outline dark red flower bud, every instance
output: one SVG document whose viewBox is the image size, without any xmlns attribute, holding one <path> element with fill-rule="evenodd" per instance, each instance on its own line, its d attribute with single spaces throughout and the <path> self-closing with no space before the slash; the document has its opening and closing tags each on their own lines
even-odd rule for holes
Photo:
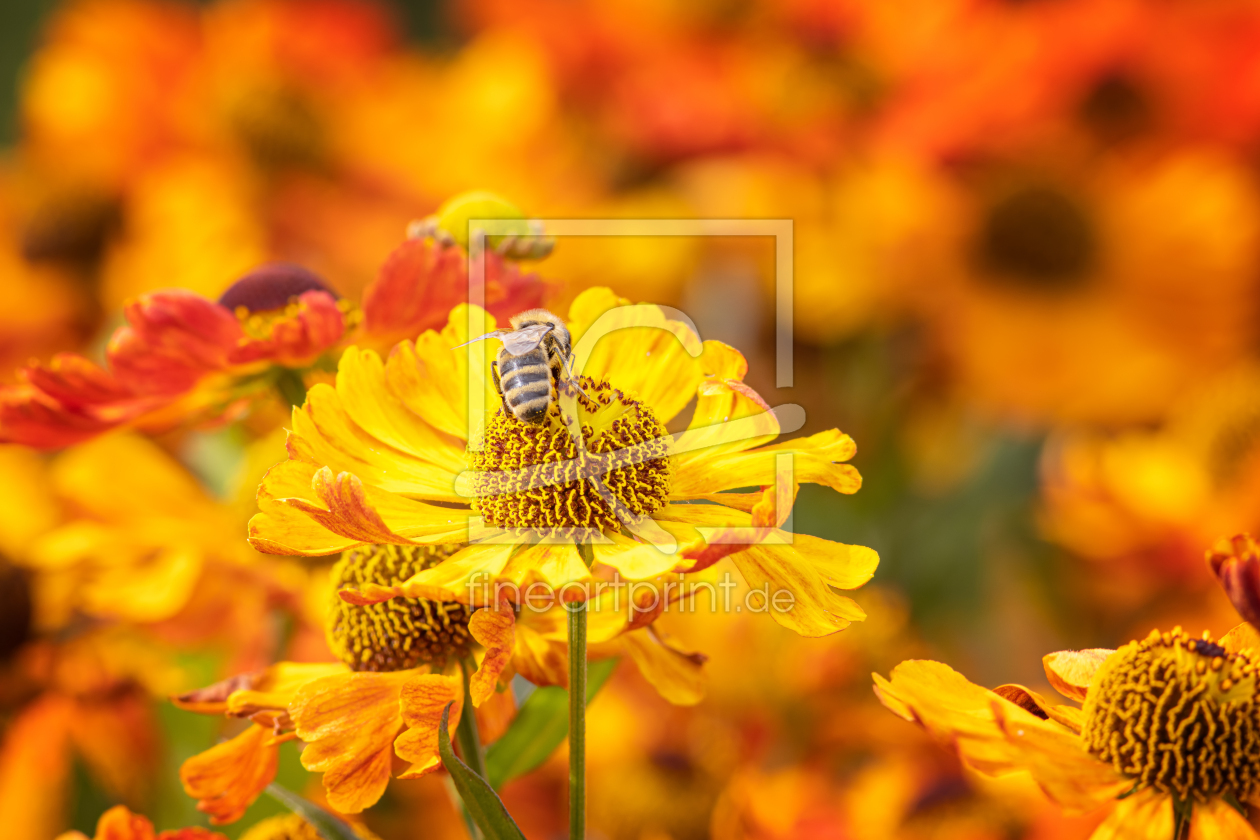
<svg viewBox="0 0 1260 840">
<path fill-rule="evenodd" d="M 219 304 L 233 312 L 240 307 L 244 307 L 251 313 L 282 309 L 293 299 L 308 291 L 323 291 L 338 300 L 338 295 L 314 273 L 299 265 L 288 263 L 270 263 L 255 269 L 242 277 L 226 290 L 218 300 Z"/>
<path fill-rule="evenodd" d="M 1260 629 L 1260 545 L 1248 534 L 1240 534 L 1231 538 L 1223 539 L 1207 552 L 1207 561 L 1235 608 L 1243 619 Z"/>
</svg>

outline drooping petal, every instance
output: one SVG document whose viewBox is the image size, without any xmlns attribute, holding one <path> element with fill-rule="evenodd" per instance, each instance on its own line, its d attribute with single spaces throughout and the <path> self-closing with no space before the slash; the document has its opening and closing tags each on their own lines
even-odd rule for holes
<svg viewBox="0 0 1260 840">
<path fill-rule="evenodd" d="M 656 688 L 663 698 L 675 705 L 693 705 L 703 700 L 705 689 L 703 666 L 707 658 L 703 654 L 685 651 L 673 640 L 653 625 L 643 629 L 630 632 L 621 637 L 622 644 L 633 660 L 644 678 Z"/>
<path fill-rule="evenodd" d="M 341 535 L 327 528 L 295 506 L 288 504 L 286 500 L 313 495 L 312 484 L 318 466 L 303 461 L 289 460 L 275 465 L 265 474 L 257 495 L 260 512 L 251 518 L 248 529 L 250 542 L 258 551 L 271 554 L 318 556 L 336 553 L 360 544 L 359 540 Z"/>
<path fill-rule="evenodd" d="M 31 702 L 8 721 L 0 748 L 0 814 L 3 814 L 5 834 L 14 837 L 49 838 L 64 822 L 65 791 L 69 789 L 72 752 L 69 741 L 73 703 L 66 698 L 53 694 L 46 694 Z"/>
<path fill-rule="evenodd" d="M 751 546 L 742 552 L 731 555 L 733 561 L 751 588 L 763 592 L 758 609 L 769 613 L 776 622 L 804 636 L 817 637 L 837 632 L 866 617 L 865 612 L 852 600 L 833 592 L 823 572 L 813 567 L 793 546 Z"/>
<path fill-rule="evenodd" d="M 477 671 L 471 677 L 469 690 L 474 706 L 482 706 L 495 692 L 499 677 L 509 663 L 514 645 L 515 614 L 511 605 L 498 605 L 480 609 L 473 613 L 469 621 L 469 630 L 474 639 L 486 649 Z"/>
<path fill-rule="evenodd" d="M 342 813 L 358 813 L 377 802 L 386 788 L 390 775 L 393 741 L 403 723 L 400 700 L 404 684 L 417 677 L 413 671 L 383 673 L 361 672 L 323 677 L 306 683 L 296 693 L 289 710 L 299 736 L 306 744 L 300 760 L 307 770 L 324 773 L 323 781 L 329 804 Z"/>
<path fill-rule="evenodd" d="M 441 765 L 438 747 L 438 733 L 443 709 L 453 702 L 448 721 L 451 731 L 457 727 L 462 710 L 462 684 L 458 677 L 431 674 L 414 677 L 404 685 L 401 697 L 401 719 L 407 728 L 394 742 L 394 748 L 399 757 L 412 764 L 399 778 L 417 778 L 438 769 Z"/>
<path fill-rule="evenodd" d="M 592 545 L 595 562 L 616 569 L 626 580 L 648 580 L 670 572 L 684 562 L 685 558 L 681 552 L 668 552 L 648 543 L 641 543 L 620 534 L 613 534 L 611 543 Z"/>
<path fill-rule="evenodd" d="M 1115 650 L 1109 649 L 1088 649 L 1079 651 L 1059 651 L 1043 656 L 1043 666 L 1051 686 L 1068 698 L 1083 702 L 1092 679 L 1102 664 Z"/>
<path fill-rule="evenodd" d="M 185 761 L 180 770 L 180 777 L 187 794 L 198 800 L 197 809 L 209 815 L 213 824 L 225 824 L 237 820 L 273 779 L 278 768 L 278 751 L 267 728 L 254 724 L 239 735 Z"/>
</svg>

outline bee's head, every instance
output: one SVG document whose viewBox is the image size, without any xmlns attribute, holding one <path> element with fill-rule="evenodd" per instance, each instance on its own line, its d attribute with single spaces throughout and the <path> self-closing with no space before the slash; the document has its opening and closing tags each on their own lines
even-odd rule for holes
<svg viewBox="0 0 1260 840">
<path fill-rule="evenodd" d="M 539 308 L 519 313 L 511 317 L 510 322 L 513 329 L 520 329 L 531 326 L 545 324 L 553 328 L 551 332 L 566 357 L 572 353 L 572 343 L 570 334 L 562 319 L 557 315 L 547 310 Z"/>
</svg>

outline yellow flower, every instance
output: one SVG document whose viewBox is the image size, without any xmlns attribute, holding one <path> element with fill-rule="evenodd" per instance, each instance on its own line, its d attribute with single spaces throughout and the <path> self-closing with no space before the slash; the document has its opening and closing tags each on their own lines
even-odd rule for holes
<svg viewBox="0 0 1260 840">
<path fill-rule="evenodd" d="M 1084 706 L 1055 704 L 1020 685 L 1003 685 L 991 691 L 975 685 L 942 663 L 915 659 L 899 664 L 888 679 L 874 674 L 877 694 L 886 707 L 955 746 L 963 762 L 991 776 L 1026 770 L 1048 796 L 1070 812 L 1087 812 L 1109 804 L 1113 809 L 1093 838 L 1148 838 L 1199 837 L 1257 838 L 1238 805 L 1260 796 L 1260 704 L 1257 695 L 1258 635 L 1247 625 L 1240 625 L 1220 640 L 1190 638 L 1179 627 L 1112 650 L 1063 651 L 1047 655 L 1042 662 L 1051 686 Z"/>
<path fill-rule="evenodd" d="M 396 345 L 385 362 L 371 351 L 346 350 L 334 386 L 316 385 L 293 417 L 288 459 L 268 472 L 259 491 L 260 512 L 250 523 L 250 541 L 263 552 L 320 556 L 365 545 L 467 545 L 448 559 L 393 586 L 364 585 L 342 595 L 360 605 L 405 596 L 488 604 L 500 584 L 522 588 L 544 583 L 565 600 L 588 596 L 565 588 L 615 578 L 649 580 L 673 571 L 698 571 L 728 555 L 753 587 L 773 587 L 792 596 L 770 612 L 779 623 L 807 636 L 829 635 L 865 617 L 859 605 L 832 590 L 858 587 L 870 578 L 879 559 L 873 550 L 781 531 L 800 482 L 820 483 L 844 493 L 856 493 L 862 479 L 846 462 L 856 452 L 852 440 L 835 429 L 772 445 L 781 428 L 779 416 L 742 381 L 748 366 L 737 350 L 715 341 L 701 343 L 691 330 L 651 306 L 618 310 L 626 303 L 605 289 L 591 289 L 574 301 L 568 320 L 583 392 L 575 407 L 580 435 L 570 434 L 554 404 L 542 425 L 525 424 L 509 414 L 492 388 L 481 345 L 451 349 L 481 334 L 468 321 L 494 329 L 494 321 L 479 311 L 456 307 L 446 328 Z M 665 430 L 694 398 L 696 408 L 686 432 L 671 437 Z M 606 313 L 625 329 L 593 331 L 597 344 L 581 338 Z M 483 400 L 485 414 L 469 416 L 470 396 Z M 589 543 L 591 563 L 585 562 L 577 543 Z"/>
<path fill-rule="evenodd" d="M 469 691 L 484 742 L 498 739 L 515 713 L 512 695 L 499 687 L 514 671 L 539 684 L 567 684 L 564 608 L 554 603 L 541 612 L 523 608 L 519 617 L 509 604 L 476 609 L 456 602 L 398 597 L 382 603 L 352 604 L 336 598 L 326 617 L 328 644 L 341 663 L 280 662 L 260 673 L 245 674 L 175 698 L 176 704 L 190 711 L 249 719 L 254 724 L 234 737 L 187 761 L 180 772 L 184 787 L 216 824 L 236 821 L 276 774 L 278 744 L 297 738 L 305 744 L 301 760 L 308 771 L 321 772 L 330 805 L 344 813 L 356 813 L 378 801 L 388 783 L 395 754 L 411 764 L 399 778 L 415 778 L 439 769 L 438 730 L 444 706 L 453 703 L 449 724 L 454 729 L 465 710 L 461 666 L 469 669 Z M 663 635 L 632 621 L 628 603 L 621 610 L 603 609 L 594 612 L 589 630 L 594 657 L 628 654 L 661 694 L 675 703 L 697 703 L 703 693 L 699 673 L 704 657 L 678 649 Z M 348 551 L 332 569 L 333 590 L 350 583 L 392 586 L 449 555 L 454 549 L 380 544 Z M 471 668 L 478 652 L 481 664 Z"/>
</svg>

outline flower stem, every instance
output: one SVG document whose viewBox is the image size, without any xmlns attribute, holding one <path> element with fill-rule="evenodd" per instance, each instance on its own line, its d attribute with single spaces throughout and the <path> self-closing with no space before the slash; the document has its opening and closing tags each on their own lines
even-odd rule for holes
<svg viewBox="0 0 1260 840">
<path fill-rule="evenodd" d="M 570 840 L 582 840 L 585 836 L 585 760 L 586 732 L 585 723 L 587 668 L 587 612 L 585 600 L 568 604 L 569 680 L 569 786 Z"/>
<path fill-rule="evenodd" d="M 475 661 L 469 656 L 461 662 L 464 696 L 463 709 L 456 733 L 456 741 L 463 760 L 482 779 L 486 778 L 484 751 L 480 740 L 475 711 L 470 694 L 470 678 L 476 667 Z"/>
</svg>

